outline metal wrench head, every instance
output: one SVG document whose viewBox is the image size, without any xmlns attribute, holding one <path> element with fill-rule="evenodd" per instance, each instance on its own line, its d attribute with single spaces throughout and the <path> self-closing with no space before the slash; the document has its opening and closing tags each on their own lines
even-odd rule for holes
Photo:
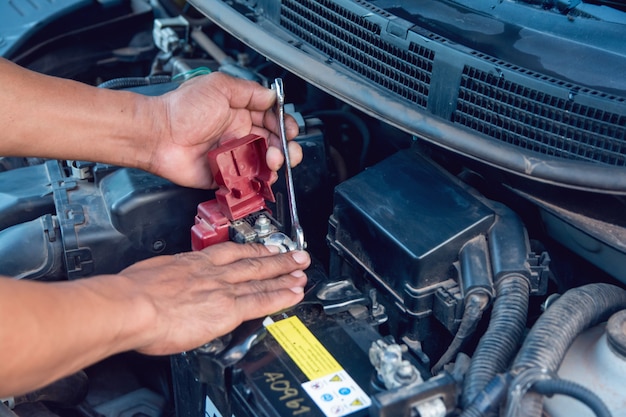
<svg viewBox="0 0 626 417">
<path fill-rule="evenodd" d="M 303 250 L 307 248 L 306 242 L 304 236 L 303 228 L 298 224 L 291 227 L 293 228 L 294 241 L 296 244 L 296 249 L 301 250 Z"/>
</svg>

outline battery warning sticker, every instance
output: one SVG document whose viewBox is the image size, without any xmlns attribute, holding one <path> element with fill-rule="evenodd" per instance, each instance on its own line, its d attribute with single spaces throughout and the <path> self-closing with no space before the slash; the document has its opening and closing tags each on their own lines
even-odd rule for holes
<svg viewBox="0 0 626 417">
<path fill-rule="evenodd" d="M 370 406 L 371 402 L 369 397 L 301 321 L 298 317 L 294 316 L 275 322 L 270 319 L 265 321 L 266 328 L 309 380 L 301 384 L 302 387 L 326 416 L 345 416 Z"/>
</svg>

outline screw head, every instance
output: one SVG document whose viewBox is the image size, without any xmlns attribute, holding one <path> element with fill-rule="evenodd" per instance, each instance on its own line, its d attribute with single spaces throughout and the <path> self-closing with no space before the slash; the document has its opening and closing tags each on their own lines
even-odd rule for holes
<svg viewBox="0 0 626 417">
<path fill-rule="evenodd" d="M 166 244 L 165 240 L 161 239 L 157 239 L 159 240 L 155 240 L 152 244 L 152 251 L 156 253 L 160 253 L 161 252 L 165 249 L 166 245 Z"/>
</svg>

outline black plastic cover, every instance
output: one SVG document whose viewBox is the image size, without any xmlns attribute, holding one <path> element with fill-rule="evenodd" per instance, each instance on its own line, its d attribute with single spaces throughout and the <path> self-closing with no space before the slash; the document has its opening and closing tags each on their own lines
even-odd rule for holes
<svg viewBox="0 0 626 417">
<path fill-rule="evenodd" d="M 325 91 L 373 116 L 443 147 L 518 175 L 573 188 L 626 194 L 624 123 L 626 116 L 626 86 L 619 76 L 626 67 L 626 51 L 624 47 L 624 13 L 605 7 L 577 6 L 576 13 L 566 15 L 521 2 L 477 2 L 430 0 L 418 1 L 290 0 L 230 1 L 191 0 L 192 4 L 218 25 L 264 56 Z M 584 175 L 576 175 L 584 168 Z"/>
<path fill-rule="evenodd" d="M 494 220 L 493 212 L 441 170 L 411 150 L 398 153 L 338 186 L 335 192 L 335 204 L 329 236 L 330 243 L 337 251 L 362 267 L 402 303 L 429 287 L 449 279 L 451 265 L 457 260 L 460 249 L 468 240 L 488 230 Z M 416 311 L 410 305 L 407 310 Z"/>
</svg>

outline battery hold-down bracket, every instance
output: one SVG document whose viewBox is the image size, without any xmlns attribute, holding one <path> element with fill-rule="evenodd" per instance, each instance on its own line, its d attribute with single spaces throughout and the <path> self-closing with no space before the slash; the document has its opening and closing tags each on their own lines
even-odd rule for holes
<svg viewBox="0 0 626 417">
<path fill-rule="evenodd" d="M 255 242 L 276 245 L 287 251 L 292 250 L 294 245 L 290 238 L 279 230 L 279 223 L 273 219 L 266 203 L 275 201 L 270 182 L 273 174 L 266 162 L 267 140 L 260 136 L 251 134 L 244 137 L 226 142 L 221 146 L 209 152 L 207 156 L 211 172 L 219 188 L 215 193 L 215 199 L 199 203 L 194 225 L 191 230 L 193 250 L 201 250 L 211 245 L 230 240 L 242 243 Z"/>
</svg>

